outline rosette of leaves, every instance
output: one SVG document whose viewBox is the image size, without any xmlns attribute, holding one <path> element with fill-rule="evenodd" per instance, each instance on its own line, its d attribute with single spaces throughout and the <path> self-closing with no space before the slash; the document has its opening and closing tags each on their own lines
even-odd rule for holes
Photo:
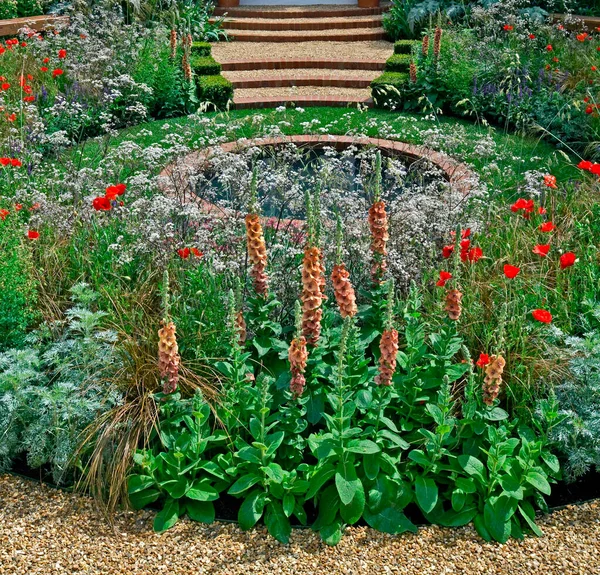
<svg viewBox="0 0 600 575">
<path fill-rule="evenodd" d="M 160 421 L 156 447 L 139 451 L 133 456 L 136 467 L 128 482 L 129 499 L 134 508 L 139 509 L 158 501 L 162 507 L 154 521 L 154 530 L 163 531 L 175 525 L 179 518 L 186 514 L 190 519 L 207 523 L 214 521 L 215 511 L 213 502 L 219 498 L 219 494 L 231 484 L 226 471 L 230 464 L 223 453 L 212 458 L 206 456 L 208 449 L 225 444 L 226 435 L 223 430 L 210 431 L 210 407 L 198 391 L 191 399 L 182 399 L 179 393 L 166 396 L 157 393 L 156 398 L 160 403 Z"/>
</svg>

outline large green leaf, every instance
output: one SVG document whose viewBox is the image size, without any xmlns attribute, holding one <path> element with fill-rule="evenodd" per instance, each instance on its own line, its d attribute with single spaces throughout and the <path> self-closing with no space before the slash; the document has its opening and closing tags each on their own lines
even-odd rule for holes
<svg viewBox="0 0 600 575">
<path fill-rule="evenodd" d="M 147 489 L 155 485 L 155 480 L 151 476 L 143 475 L 131 475 L 128 481 L 128 493 L 131 494 Z"/>
<path fill-rule="evenodd" d="M 329 525 L 323 526 L 319 531 L 319 533 L 324 542 L 328 545 L 333 546 L 337 545 L 340 541 L 342 536 L 341 522 L 338 520 Z"/>
<path fill-rule="evenodd" d="M 242 530 L 249 530 L 254 526 L 263 514 L 265 503 L 265 492 L 257 489 L 248 495 L 240 507 L 238 514 L 238 522 Z"/>
<path fill-rule="evenodd" d="M 351 502 L 347 505 L 342 503 L 340 506 L 340 514 L 342 518 L 347 524 L 351 525 L 357 522 L 362 517 L 365 507 L 365 493 L 363 489 L 356 492 L 356 493 Z"/>
<path fill-rule="evenodd" d="M 213 502 L 189 500 L 185 503 L 188 516 L 193 520 L 196 521 L 209 524 L 215 521 L 215 511 Z"/>
<path fill-rule="evenodd" d="M 393 507 L 387 507 L 377 513 L 372 514 L 366 509 L 363 515 L 368 525 L 377 530 L 385 533 L 398 534 L 408 531 L 413 532 L 417 532 L 417 527 L 407 518 L 403 512 Z"/>
<path fill-rule="evenodd" d="M 359 439 L 349 441 L 346 447 L 346 450 L 354 453 L 365 454 L 374 454 L 379 452 L 380 450 L 379 446 L 371 440 L 357 440 Z"/>
<path fill-rule="evenodd" d="M 320 468 L 310 479 L 310 485 L 306 495 L 307 500 L 315 496 L 324 484 L 335 475 L 335 468 L 331 465 L 326 465 Z"/>
<path fill-rule="evenodd" d="M 486 475 L 485 470 L 485 466 L 480 460 L 473 456 L 469 455 L 461 455 L 458 457 L 458 461 L 461 467 L 470 475 L 474 475 L 478 476 L 483 479 L 484 479 Z"/>
<path fill-rule="evenodd" d="M 210 484 L 209 480 L 206 479 L 201 481 L 195 481 L 187 492 L 186 497 L 190 499 L 202 502 L 207 502 L 216 500 L 219 498 L 219 494 L 215 488 Z"/>
<path fill-rule="evenodd" d="M 438 499 L 438 488 L 433 479 L 420 476 L 418 476 L 415 482 L 416 501 L 425 513 L 431 512 L 434 508 Z"/>
<path fill-rule="evenodd" d="M 261 477 L 255 474 L 248 473 L 242 476 L 232 485 L 228 491 L 228 493 L 232 495 L 236 495 L 242 493 L 259 482 L 261 481 Z"/>
<path fill-rule="evenodd" d="M 291 526 L 289 520 L 284 513 L 280 503 L 277 500 L 268 505 L 265 517 L 265 524 L 270 534 L 279 541 L 285 544 L 289 543 L 289 538 L 291 531 Z"/>
<path fill-rule="evenodd" d="M 525 480 L 541 492 L 549 496 L 551 492 L 551 488 L 546 477 L 542 472 L 530 470 L 525 476 Z"/>
<path fill-rule="evenodd" d="M 165 531 L 172 527 L 177 521 L 179 517 L 179 501 L 169 497 L 166 501 L 162 510 L 156 515 L 153 526 L 156 532 L 160 532 Z"/>
<path fill-rule="evenodd" d="M 510 522 L 507 518 L 505 508 L 497 502 L 494 505 L 491 500 L 487 500 L 484 506 L 484 521 L 486 529 L 493 539 L 501 543 L 505 543 L 510 538 Z"/>
<path fill-rule="evenodd" d="M 364 497 L 364 489 L 360 480 L 357 476 L 356 471 L 353 464 L 347 464 L 345 465 L 339 464 L 335 476 L 335 482 L 339 496 L 343 504 L 348 505 L 352 500 L 356 494 L 362 491 Z"/>
<path fill-rule="evenodd" d="M 152 488 L 146 490 L 133 493 L 129 495 L 129 500 L 131 504 L 134 509 L 141 509 L 154 502 L 158 499 L 160 495 L 160 490 Z"/>
</svg>

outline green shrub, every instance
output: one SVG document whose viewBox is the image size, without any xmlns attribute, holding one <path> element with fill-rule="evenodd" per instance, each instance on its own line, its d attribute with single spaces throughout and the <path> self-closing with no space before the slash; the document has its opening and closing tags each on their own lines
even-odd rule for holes
<svg viewBox="0 0 600 575">
<path fill-rule="evenodd" d="M 194 72 L 198 76 L 207 76 L 220 75 L 222 67 L 218 62 L 216 62 L 212 56 L 202 56 L 204 57 L 193 56 L 191 59 L 191 66 Z"/>
<path fill-rule="evenodd" d="M 394 54 L 386 61 L 385 70 L 387 72 L 398 72 L 407 73 L 409 72 L 410 64 L 412 61 L 412 54 Z"/>
<path fill-rule="evenodd" d="M 17 0 L 2 0 L 0 3 L 0 19 L 12 19 L 17 17 L 18 11 L 17 4 Z"/>
<path fill-rule="evenodd" d="M 233 87 L 231 82 L 222 76 L 218 75 L 212 76 L 204 76 L 198 77 L 197 83 L 198 89 L 198 98 L 200 102 L 209 102 L 218 108 L 225 108 L 229 101 L 233 101 Z"/>
<path fill-rule="evenodd" d="M 401 40 L 397 40 L 394 44 L 394 54 L 411 54 L 413 46 L 417 45 L 418 42 L 414 40 L 408 40 L 405 39 Z"/>
<path fill-rule="evenodd" d="M 19 17 L 25 17 L 42 15 L 44 11 L 42 4 L 39 0 L 17 0 L 17 11 Z"/>
<path fill-rule="evenodd" d="M 403 89 L 409 80 L 409 74 L 400 72 L 386 72 L 375 79 L 371 82 L 371 90 L 373 101 L 377 107 L 395 107 L 401 102 Z"/>
<path fill-rule="evenodd" d="M 211 50 L 212 48 L 210 43 L 206 42 L 192 42 L 191 52 L 193 56 L 197 56 L 206 57 L 211 56 Z"/>
</svg>

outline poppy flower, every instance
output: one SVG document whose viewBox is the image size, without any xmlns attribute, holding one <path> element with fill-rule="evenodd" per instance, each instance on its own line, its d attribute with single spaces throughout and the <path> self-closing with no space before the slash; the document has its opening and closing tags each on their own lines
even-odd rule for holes
<svg viewBox="0 0 600 575">
<path fill-rule="evenodd" d="M 592 114 L 594 110 L 593 106 L 589 105 L 588 105 L 585 110 L 585 113 L 588 115 Z"/>
<path fill-rule="evenodd" d="M 35 240 L 39 238 L 40 236 L 39 232 L 38 232 L 34 230 L 29 230 L 27 234 L 28 239 L 33 240 Z"/>
<path fill-rule="evenodd" d="M 580 163 L 576 166 L 580 169 L 590 171 L 593 165 L 594 164 L 590 161 L 583 160 L 579 162 Z"/>
<path fill-rule="evenodd" d="M 4 209 L 0 209 L 0 218 L 3 222 L 9 214 L 10 213 L 9 210 Z"/>
<path fill-rule="evenodd" d="M 546 208 L 545 208 L 542 206 L 541 205 L 538 209 L 538 213 L 541 215 L 545 215 L 547 212 Z"/>
<path fill-rule="evenodd" d="M 43 59 L 43 63 L 45 64 L 49 63 L 50 59 L 51 58 L 47 57 Z"/>
<path fill-rule="evenodd" d="M 110 211 L 111 207 L 110 199 L 106 197 L 96 197 L 92 202 L 93 208 L 97 211 Z"/>
<path fill-rule="evenodd" d="M 575 264 L 576 258 L 576 254 L 573 252 L 567 252 L 560 256 L 560 265 L 561 269 L 564 269 L 571 266 Z"/>
<path fill-rule="evenodd" d="M 550 248 L 550 244 L 539 244 L 534 247 L 532 251 L 533 253 L 542 257 L 546 257 L 548 254 Z"/>
<path fill-rule="evenodd" d="M 463 239 L 468 238 L 471 234 L 471 229 L 469 228 L 467 228 L 461 231 L 461 238 Z M 453 230 L 449 232 L 452 238 L 455 238 L 456 234 L 457 233 Z"/>
<path fill-rule="evenodd" d="M 18 211 L 22 210 L 23 206 L 22 204 L 18 203 L 16 203 L 15 206 L 15 210 Z"/>
<path fill-rule="evenodd" d="M 588 33 L 584 33 L 586 32 L 579 34 L 576 37 L 576 38 L 579 42 L 583 42 L 587 39 L 588 35 Z"/>
<path fill-rule="evenodd" d="M 0 158 L 0 165 L 5 166 L 3 167 L 9 166 L 11 162 L 10 158 L 9 158 L 4 157 Z"/>
<path fill-rule="evenodd" d="M 472 263 L 476 262 L 483 256 L 483 252 L 481 248 L 479 247 L 475 247 L 470 249 L 467 253 L 467 257 L 468 261 Z"/>
<path fill-rule="evenodd" d="M 549 52 L 552 52 L 553 50 L 553 48 L 551 44 L 549 44 L 546 46 L 546 50 Z"/>
<path fill-rule="evenodd" d="M 529 36 L 529 40 L 530 39 L 532 40 L 536 38 L 537 37 L 533 34 L 529 34 L 528 38 Z"/>
<path fill-rule="evenodd" d="M 557 189 L 556 181 L 556 177 L 548 174 L 544 176 L 544 184 L 548 187 L 553 189 Z"/>
<path fill-rule="evenodd" d="M 470 242 L 471 243 L 469 239 L 465 239 L 460 242 L 460 244 L 461 250 L 464 251 L 468 250 L 470 246 Z"/>
<path fill-rule="evenodd" d="M 40 208 L 40 204 L 36 202 L 29 208 L 31 212 L 32 211 L 36 210 Z"/>
<path fill-rule="evenodd" d="M 510 279 L 514 279 L 519 273 L 521 271 L 519 267 L 513 266 L 509 264 L 505 264 L 503 269 L 504 273 L 505 276 Z"/>
<path fill-rule="evenodd" d="M 19 159 L 15 158 L 14 158 L 10 160 L 12 168 L 13 167 L 22 167 L 22 163 Z"/>
<path fill-rule="evenodd" d="M 177 252 L 179 256 L 183 259 L 188 259 L 190 255 L 191 251 L 190 248 L 186 248 L 188 247 L 180 249 Z"/>
<path fill-rule="evenodd" d="M 198 257 L 198 258 L 203 256 L 204 255 L 201 251 L 194 247 L 193 246 L 190 250 L 193 256 Z"/>
<path fill-rule="evenodd" d="M 67 53 L 66 49 L 60 49 L 58 52 L 58 58 L 60 59 L 64 59 L 65 57 L 66 59 Z"/>
<path fill-rule="evenodd" d="M 451 279 L 453 275 L 449 272 L 445 271 L 440 271 L 439 274 L 439 279 L 436 283 L 436 286 L 440 287 L 444 287 L 447 281 Z"/>
<path fill-rule="evenodd" d="M 478 361 L 477 359 L 476 366 L 482 368 L 489 364 L 490 363 L 490 359 L 489 355 L 481 352 Z"/>
<path fill-rule="evenodd" d="M 552 222 L 544 222 L 544 223 L 540 225 L 538 229 L 543 232 L 549 232 L 553 231 L 556 227 Z"/>
<path fill-rule="evenodd" d="M 597 67 L 593 65 L 591 67 L 591 71 L 597 71 Z"/>
<path fill-rule="evenodd" d="M 552 319 L 552 315 L 549 311 L 542 309 L 537 309 L 532 311 L 532 315 L 534 319 L 540 322 L 545 323 L 551 323 Z"/>
<path fill-rule="evenodd" d="M 506 31 L 511 31 L 515 28 L 511 25 L 507 24 L 503 26 L 503 30 Z"/>
<path fill-rule="evenodd" d="M 40 69 L 40 71 L 46 73 L 44 72 L 48 72 L 48 67 L 44 66 L 43 65 Z"/>
<path fill-rule="evenodd" d="M 599 175 L 600 177 L 600 164 L 594 163 L 590 169 L 589 171 L 593 174 L 595 175 Z"/>
<path fill-rule="evenodd" d="M 15 122 L 17 117 L 16 114 L 17 113 L 13 113 L 9 115 L 7 113 L 6 118 L 9 122 Z"/>
<path fill-rule="evenodd" d="M 11 86 L 10 83 L 4 82 L 0 85 L 0 86 L 3 91 L 7 91 L 10 87 Z"/>
<path fill-rule="evenodd" d="M 454 245 L 447 245 L 442 247 L 442 254 L 443 258 L 447 258 L 446 259 L 450 257 L 454 250 Z"/>
<path fill-rule="evenodd" d="M 24 100 L 22 101 L 27 102 L 34 102 L 35 100 L 35 96 L 28 96 L 22 99 Z"/>
<path fill-rule="evenodd" d="M 52 75 L 55 79 L 58 76 L 63 75 L 64 71 L 61 69 L 58 68 L 53 70 Z"/>
</svg>

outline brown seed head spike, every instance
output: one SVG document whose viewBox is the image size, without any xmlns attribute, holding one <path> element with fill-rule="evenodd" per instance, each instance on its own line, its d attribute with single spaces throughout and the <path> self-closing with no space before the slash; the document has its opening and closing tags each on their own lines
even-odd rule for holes
<svg viewBox="0 0 600 575">
<path fill-rule="evenodd" d="M 482 390 L 483 394 L 483 401 L 489 406 L 491 406 L 497 398 L 501 389 L 503 372 L 506 362 L 504 358 L 500 356 L 492 356 L 489 363 L 486 368 L 486 373 Z"/>
<path fill-rule="evenodd" d="M 416 83 L 417 79 L 417 68 L 415 63 L 411 61 L 410 65 L 409 70 L 410 83 Z"/>
<path fill-rule="evenodd" d="M 158 361 L 161 378 L 164 378 L 163 389 L 163 393 L 168 394 L 176 392 L 178 382 L 178 374 L 180 359 L 178 352 L 178 346 L 176 336 L 176 328 L 174 322 L 163 322 L 163 327 L 158 331 L 159 339 L 158 347 L 159 351 L 158 356 Z"/>
<path fill-rule="evenodd" d="M 435 31 L 434 40 L 434 57 L 437 59 L 439 56 L 441 48 L 441 44 L 442 30 L 440 27 L 436 27 Z"/>
<path fill-rule="evenodd" d="M 392 378 L 396 368 L 396 359 L 399 347 L 398 344 L 398 332 L 394 329 L 386 329 L 382 335 L 380 343 L 380 357 L 379 374 L 375 377 L 375 382 L 379 385 L 389 386 L 392 382 Z"/>
<path fill-rule="evenodd" d="M 343 263 L 334 266 L 331 277 L 335 296 L 342 318 L 351 317 L 357 313 L 356 299 L 354 289 L 349 279 L 349 273 Z"/>
<path fill-rule="evenodd" d="M 170 33 L 170 54 L 171 58 L 175 58 L 176 54 L 177 46 L 177 31 L 173 28 Z"/>
<path fill-rule="evenodd" d="M 248 214 L 245 219 L 246 229 L 248 257 L 253 266 L 250 273 L 253 278 L 255 290 L 258 294 L 264 297 L 267 295 L 268 285 L 268 277 L 266 273 L 267 255 L 263 232 L 258 214 Z"/>
<path fill-rule="evenodd" d="M 459 291 L 457 289 L 453 289 L 446 293 L 446 302 L 445 311 L 447 312 L 450 319 L 456 321 L 459 319 L 462 311 L 461 302 L 463 294 Z"/>
<path fill-rule="evenodd" d="M 388 225 L 388 220 L 384 201 L 377 201 L 370 207 L 368 215 L 368 221 L 371 233 L 371 249 L 373 257 L 373 264 L 371 269 L 373 280 L 377 283 L 381 282 L 387 268 L 386 258 L 387 254 L 387 241 L 389 240 Z"/>
<path fill-rule="evenodd" d="M 321 278 L 322 274 L 321 253 L 320 249 L 316 247 L 307 247 L 304 253 L 302 273 L 302 280 L 303 288 L 301 297 L 302 305 L 302 332 L 308 343 L 312 345 L 316 344 L 320 336 L 321 326 L 322 311 L 321 307 L 323 299 L 321 288 Z"/>
<path fill-rule="evenodd" d="M 423 37 L 422 44 L 422 52 L 423 56 L 427 56 L 429 52 L 429 37 L 430 36 L 426 35 Z"/>
<path fill-rule="evenodd" d="M 295 397 L 300 397 L 302 394 L 306 383 L 304 375 L 308 358 L 307 343 L 304 336 L 293 338 L 288 352 L 288 356 L 292 378 L 290 385 L 290 390 Z"/>
<path fill-rule="evenodd" d="M 239 310 L 236 315 L 235 325 L 238 335 L 238 341 L 240 346 L 244 346 L 247 338 L 247 327 L 242 310 Z"/>
</svg>

